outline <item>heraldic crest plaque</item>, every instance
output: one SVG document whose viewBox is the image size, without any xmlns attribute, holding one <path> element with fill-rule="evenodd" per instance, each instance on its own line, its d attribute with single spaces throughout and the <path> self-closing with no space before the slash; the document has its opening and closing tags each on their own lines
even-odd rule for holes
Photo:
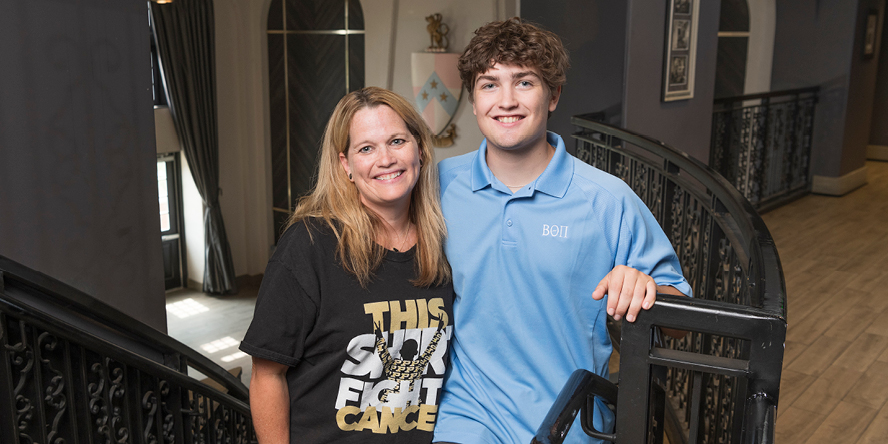
<svg viewBox="0 0 888 444">
<path fill-rule="evenodd" d="M 462 85 L 459 75 L 457 65 L 460 54 L 446 52 L 448 43 L 447 34 L 449 30 L 448 26 L 442 22 L 442 15 L 437 13 L 426 17 L 431 44 L 424 53 L 412 53 L 412 82 L 415 105 L 435 135 L 434 144 L 438 147 L 451 146 L 456 135 L 456 127 L 451 122 L 458 108 L 462 93 Z"/>
</svg>

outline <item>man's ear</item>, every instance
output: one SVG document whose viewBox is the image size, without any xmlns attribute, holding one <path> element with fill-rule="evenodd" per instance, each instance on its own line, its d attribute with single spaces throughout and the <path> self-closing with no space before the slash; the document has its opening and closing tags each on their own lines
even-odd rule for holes
<svg viewBox="0 0 888 444">
<path fill-rule="evenodd" d="M 350 167 L 348 163 L 348 159 L 345 155 L 345 154 L 341 152 L 340 151 L 339 156 L 340 163 L 343 169 L 346 173 L 346 174 L 350 176 Z M 351 180 L 351 177 L 348 178 Z"/>
<path fill-rule="evenodd" d="M 561 95 L 562 91 L 562 86 L 560 85 L 552 92 L 548 109 L 550 113 L 555 111 Z"/>
</svg>

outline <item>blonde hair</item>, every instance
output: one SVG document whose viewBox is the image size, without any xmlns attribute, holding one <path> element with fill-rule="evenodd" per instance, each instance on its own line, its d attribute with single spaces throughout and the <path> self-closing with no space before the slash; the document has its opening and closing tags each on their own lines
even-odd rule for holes
<svg viewBox="0 0 888 444">
<path fill-rule="evenodd" d="M 387 106 L 400 116 L 418 143 L 421 163 L 419 177 L 410 196 L 409 219 L 416 225 L 417 241 L 415 259 L 417 278 L 411 281 L 416 286 L 440 285 L 450 280 L 451 272 L 443 251 L 446 228 L 439 200 L 439 186 L 437 169 L 433 157 L 431 133 L 422 117 L 406 99 L 393 92 L 377 87 L 367 87 L 348 94 L 340 100 L 326 126 L 319 161 L 317 183 L 309 194 L 301 198 L 286 227 L 310 217 L 323 218 L 338 238 L 337 254 L 344 268 L 356 276 L 360 284 L 365 287 L 384 258 L 385 249 L 375 242 L 383 228 L 381 219 L 377 214 L 362 204 L 358 190 L 348 178 L 340 163 L 339 154 L 344 153 L 347 157 L 350 143 L 350 125 L 355 114 L 362 109 Z"/>
</svg>

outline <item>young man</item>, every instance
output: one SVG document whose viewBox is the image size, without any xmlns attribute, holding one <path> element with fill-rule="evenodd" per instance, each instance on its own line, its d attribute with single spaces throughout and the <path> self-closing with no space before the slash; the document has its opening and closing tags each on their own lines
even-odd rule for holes
<svg viewBox="0 0 888 444">
<path fill-rule="evenodd" d="M 445 386 L 434 441 L 462 443 L 529 443 L 571 372 L 582 367 L 607 378 L 612 347 L 606 329 L 606 315 L 634 321 L 640 309 L 651 307 L 658 292 L 690 295 L 691 289 L 683 277 L 674 250 L 646 206 L 621 180 L 583 163 L 567 153 L 561 136 L 546 131 L 547 117 L 557 106 L 569 61 L 557 35 L 514 18 L 480 27 L 459 60 L 460 73 L 484 138 L 479 150 L 440 162 L 442 203 L 448 230 L 446 253 L 453 269 L 455 333 L 452 343 L 451 369 Z M 610 430 L 614 418 L 601 404 L 596 409 L 596 429 Z M 577 426 L 568 436 L 569 443 L 591 441 Z"/>
</svg>

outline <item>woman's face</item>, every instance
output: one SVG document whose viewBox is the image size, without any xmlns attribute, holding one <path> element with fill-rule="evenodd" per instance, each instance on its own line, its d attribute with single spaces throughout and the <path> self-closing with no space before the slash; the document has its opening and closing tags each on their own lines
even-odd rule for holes
<svg viewBox="0 0 888 444">
<path fill-rule="evenodd" d="M 411 193 L 419 177 L 420 161 L 419 145 L 401 117 L 388 106 L 380 105 L 372 108 L 363 108 L 354 115 L 350 124 L 349 135 L 350 145 L 345 153 L 339 154 L 341 164 L 358 189 L 362 203 L 379 214 L 383 215 L 408 211 Z"/>
</svg>

